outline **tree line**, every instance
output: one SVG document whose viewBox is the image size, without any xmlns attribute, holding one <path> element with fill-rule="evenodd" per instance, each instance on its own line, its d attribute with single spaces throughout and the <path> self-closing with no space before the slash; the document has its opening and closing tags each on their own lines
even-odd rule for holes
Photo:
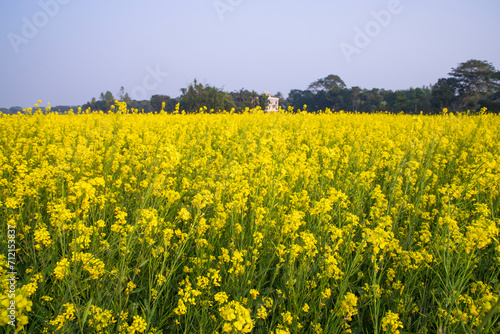
<svg viewBox="0 0 500 334">
<path fill-rule="evenodd" d="M 348 88 L 343 80 L 337 75 L 330 75 L 312 82 L 306 90 L 292 89 L 286 100 L 280 92 L 273 95 L 280 98 L 280 107 L 284 109 L 291 107 L 296 111 L 305 107 L 309 111 L 323 110 L 327 109 L 366 112 L 387 111 L 393 113 L 403 113 L 416 114 L 422 112 L 426 114 L 438 114 L 446 107 L 449 111 L 477 111 L 485 107 L 489 112 L 500 113 L 500 74 L 490 62 L 472 59 L 460 64 L 450 72 L 446 78 L 441 78 L 433 85 L 403 90 L 365 89 L 355 86 Z M 258 107 L 265 109 L 269 102 L 267 95 L 244 89 L 238 91 L 226 92 L 219 88 L 195 81 L 186 88 L 181 88 L 181 96 L 173 98 L 167 95 L 155 94 L 148 100 L 137 101 L 132 99 L 122 86 L 116 98 L 110 91 L 102 93 L 98 99 L 94 98 L 82 106 L 83 109 L 110 111 L 116 100 L 127 102 L 128 107 L 145 113 L 162 111 L 173 112 L 179 104 L 179 109 L 188 112 L 196 112 L 203 108 L 207 112 L 215 112 L 232 109 L 236 112 L 241 112 L 248 108 Z M 65 112 L 76 107 L 66 106 L 52 107 L 53 111 Z M 22 107 L 13 107 L 9 109 L 0 109 L 3 113 L 17 113 Z"/>
<path fill-rule="evenodd" d="M 394 113 L 402 112 L 415 114 L 422 112 L 426 114 L 432 114 L 441 113 L 444 108 L 454 112 L 459 111 L 477 111 L 485 107 L 491 112 L 500 113 L 500 74 L 490 62 L 477 60 L 469 60 L 452 69 L 447 78 L 442 78 L 434 85 L 395 91 L 374 88 L 369 90 L 358 87 L 347 88 L 341 78 L 336 75 L 329 75 L 310 84 L 307 90 L 292 90 L 286 100 L 287 104 L 295 108 L 302 108 L 306 104 L 308 110 L 323 110 L 327 108 L 338 110 L 345 110 L 367 112 L 386 111 Z"/>
<path fill-rule="evenodd" d="M 253 108 L 260 107 L 264 110 L 268 103 L 268 99 L 267 95 L 243 89 L 239 91 L 229 92 L 225 92 L 221 89 L 209 85 L 200 84 L 196 79 L 186 88 L 181 88 L 181 97 L 173 98 L 167 95 L 154 95 L 148 100 L 138 101 L 132 100 L 122 86 L 117 100 L 126 102 L 129 108 L 133 108 L 145 113 L 158 111 L 173 112 L 179 103 L 179 109 L 189 112 L 196 112 L 203 109 L 206 112 L 217 112 L 234 109 L 235 112 L 241 112 L 248 108 Z M 99 100 L 94 98 L 89 102 L 83 105 L 81 109 L 102 110 L 109 110 L 115 103 L 115 98 L 111 92 L 107 91 L 106 93 L 101 93 Z"/>
</svg>

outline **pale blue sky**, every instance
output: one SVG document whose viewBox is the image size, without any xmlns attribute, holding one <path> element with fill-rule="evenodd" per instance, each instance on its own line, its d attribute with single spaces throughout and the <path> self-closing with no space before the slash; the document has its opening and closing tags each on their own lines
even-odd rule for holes
<svg viewBox="0 0 500 334">
<path fill-rule="evenodd" d="M 0 107 L 31 106 L 39 99 L 54 105 L 80 105 L 108 90 L 116 96 L 121 85 L 134 97 L 148 99 L 153 94 L 165 94 L 176 98 L 193 79 L 230 91 L 244 88 L 258 91 L 282 92 L 286 97 L 291 89 L 306 89 L 311 82 L 331 74 L 338 74 L 349 87 L 403 89 L 433 84 L 461 62 L 471 59 L 488 60 L 500 70 L 500 0 L 446 0 L 440 1 L 418 0 L 312 0 L 308 1 L 282 0 L 243 0 L 127 1 L 67 0 L 5 1 L 0 1 Z M 377 22 L 374 13 L 381 15 Z"/>
</svg>

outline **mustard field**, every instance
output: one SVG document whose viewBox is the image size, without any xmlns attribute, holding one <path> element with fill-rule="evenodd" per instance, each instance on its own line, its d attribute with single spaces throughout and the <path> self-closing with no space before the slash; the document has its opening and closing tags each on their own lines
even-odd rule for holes
<svg viewBox="0 0 500 334">
<path fill-rule="evenodd" d="M 483 113 L 475 116 L 445 113 L 436 116 L 376 114 L 283 112 L 268 114 L 256 109 L 244 113 L 140 114 L 120 103 L 111 114 L 78 112 L 62 115 L 38 111 L 28 115 L 0 115 L 0 332 L 13 333 L 326 333 L 492 333 L 500 331 L 500 129 L 500 116 Z"/>
</svg>

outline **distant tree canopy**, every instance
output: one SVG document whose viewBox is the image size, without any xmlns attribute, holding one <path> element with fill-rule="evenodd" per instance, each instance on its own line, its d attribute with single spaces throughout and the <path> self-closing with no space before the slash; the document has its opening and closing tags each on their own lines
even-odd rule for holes
<svg viewBox="0 0 500 334">
<path fill-rule="evenodd" d="M 449 73 L 450 77 L 446 78 L 441 78 L 432 88 L 431 104 L 434 109 L 448 108 L 452 111 L 477 110 L 483 107 L 487 108 L 492 112 L 500 113 L 500 101 L 498 96 L 500 95 L 500 74 L 490 62 L 472 59 L 460 64 Z"/>
<path fill-rule="evenodd" d="M 323 110 L 327 108 L 338 110 L 346 110 L 367 112 L 386 111 L 397 113 L 403 111 L 409 113 L 430 112 L 430 89 L 426 87 L 399 91 L 383 90 L 375 88 L 370 90 L 353 87 L 351 89 L 343 88 L 337 88 L 327 91 L 320 91 L 314 92 L 310 90 L 303 91 L 299 90 L 292 90 L 289 95 L 287 102 L 296 109 L 302 109 L 304 105 L 307 105 L 307 110 Z"/>
<path fill-rule="evenodd" d="M 422 112 L 426 114 L 440 113 L 445 108 L 451 111 L 476 111 L 486 106 L 490 112 L 500 113 L 500 72 L 489 62 L 472 59 L 460 64 L 449 73 L 449 77 L 440 79 L 434 85 L 395 91 L 374 88 L 370 89 L 365 89 L 355 86 L 348 88 L 343 80 L 337 75 L 332 74 L 311 83 L 306 90 L 292 89 L 286 99 L 279 92 L 274 96 L 279 97 L 281 108 L 293 107 L 296 111 L 306 105 L 308 111 L 323 110 L 327 108 L 339 110 L 367 112 L 386 111 L 396 113 L 402 112 L 416 114 Z M 153 95 L 149 100 L 139 101 L 131 100 L 122 86 L 118 94 L 120 101 L 125 101 L 129 107 L 137 109 L 141 112 L 150 112 L 164 110 L 171 113 L 175 108 L 177 103 L 181 103 L 179 107 L 187 112 L 195 112 L 204 107 L 214 111 L 234 109 L 238 112 L 259 106 L 264 110 L 269 102 L 267 95 L 244 89 L 232 92 L 225 92 L 221 89 L 208 85 L 203 85 L 195 80 L 188 87 L 181 89 L 182 94 L 176 98 L 165 95 Z M 99 100 L 93 99 L 82 107 L 85 109 L 109 111 L 115 100 L 111 91 L 101 93 Z"/>
<path fill-rule="evenodd" d="M 437 83 L 429 87 L 415 88 L 395 91 L 380 89 L 362 89 L 356 86 L 348 89 L 338 75 L 330 75 L 311 83 L 306 91 L 295 89 L 291 90 L 286 103 L 297 109 L 307 105 L 307 110 L 318 110 L 328 108 L 339 110 L 347 110 L 367 112 L 384 111 L 394 112 L 417 113 L 423 112 L 427 114 L 440 113 L 445 107 L 452 111 L 476 111 L 483 107 L 487 107 L 490 112 L 500 113 L 500 72 L 496 70 L 494 66 L 486 61 L 470 60 L 455 68 L 449 73 L 450 77 L 439 79 Z"/>
<path fill-rule="evenodd" d="M 99 110 L 106 111 L 110 110 L 112 105 L 114 105 L 115 101 L 115 99 L 113 95 L 110 91 L 106 91 L 105 93 L 101 93 L 100 96 L 99 100 L 96 100 L 94 96 L 91 101 L 92 102 L 88 102 L 82 106 L 82 109 L 86 109 L 90 108 L 92 110 Z"/>
<path fill-rule="evenodd" d="M 346 110 L 368 112 L 382 111 L 416 113 L 422 112 L 431 113 L 430 101 L 431 91 L 429 87 L 394 91 L 374 88 L 370 90 L 365 89 L 355 86 L 350 89 L 347 88 L 343 80 L 338 75 L 329 75 L 310 84 L 308 90 L 292 90 L 287 100 L 288 104 L 296 109 L 300 109 L 307 104 L 307 110 L 323 110 L 327 108 L 338 110 Z"/>
<path fill-rule="evenodd" d="M 258 92 L 241 89 L 240 91 L 231 92 L 229 93 L 233 101 L 235 106 L 235 110 L 238 112 L 242 111 L 246 108 L 254 108 L 259 107 L 265 109 L 269 102 L 267 95 L 263 94 L 256 93 Z"/>
<path fill-rule="evenodd" d="M 180 105 L 181 109 L 191 112 L 197 111 L 201 108 L 206 107 L 210 110 L 213 109 L 216 113 L 217 111 L 230 110 L 236 106 L 229 93 L 224 92 L 220 89 L 208 85 L 204 85 L 195 81 L 186 88 L 181 88 L 182 94 L 180 98 Z"/>
<path fill-rule="evenodd" d="M 129 97 L 128 93 L 126 93 L 124 87 L 121 87 L 119 93 L 119 97 L 117 100 L 109 90 L 105 93 L 101 93 L 98 101 L 96 98 L 92 98 L 92 100 L 83 105 L 82 108 L 83 110 L 90 109 L 94 111 L 98 111 L 101 110 L 106 112 L 110 110 L 113 105 L 114 105 L 116 100 L 126 102 L 128 107 L 131 108 L 136 109 L 141 112 L 147 113 L 155 111 L 152 106 L 149 100 L 145 100 L 141 101 L 133 100 Z"/>
<path fill-rule="evenodd" d="M 18 112 L 22 112 L 23 108 L 19 106 L 14 106 L 10 108 L 0 108 L 0 112 L 7 114 L 17 114 Z"/>
<path fill-rule="evenodd" d="M 125 92 L 125 90 L 123 86 L 120 89 L 119 96 L 119 100 L 122 101 L 127 102 L 125 103 L 129 104 L 133 101 L 132 100 L 129 96 L 127 92 Z"/>
<path fill-rule="evenodd" d="M 150 102 L 151 106 L 154 111 L 160 111 L 163 109 L 164 111 L 171 112 L 175 109 L 178 102 L 179 102 L 177 98 L 172 98 L 166 95 L 153 95 L 150 100 Z M 164 103 L 164 108 L 163 106 Z"/>
<path fill-rule="evenodd" d="M 442 78 L 432 87 L 431 96 L 431 105 L 433 109 L 441 110 L 444 108 L 448 108 L 452 110 L 458 109 L 460 103 L 458 93 L 458 83 L 457 79 L 453 78 Z"/>
<path fill-rule="evenodd" d="M 342 88 L 342 89 L 346 88 L 346 85 L 342 79 L 337 75 L 333 75 L 331 74 L 324 78 L 318 80 L 314 82 L 309 85 L 308 89 L 313 91 L 316 92 L 322 90 L 327 91 L 332 90 L 338 88 Z"/>
<path fill-rule="evenodd" d="M 482 104 L 481 101 L 487 100 L 500 90 L 500 72 L 496 70 L 494 66 L 486 61 L 474 60 L 475 59 L 460 64 L 457 68 L 453 68 L 449 75 L 456 80 L 456 86 L 460 100 L 460 104 L 459 108 L 469 108 L 476 109 Z"/>
</svg>

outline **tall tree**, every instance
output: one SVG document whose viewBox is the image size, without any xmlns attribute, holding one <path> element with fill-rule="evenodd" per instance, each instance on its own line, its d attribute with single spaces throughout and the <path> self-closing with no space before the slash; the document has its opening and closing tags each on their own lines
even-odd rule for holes
<svg viewBox="0 0 500 334">
<path fill-rule="evenodd" d="M 324 90 L 328 91 L 333 89 L 336 88 L 346 88 L 346 86 L 343 80 L 337 75 L 335 75 L 331 74 L 324 78 L 320 79 L 317 80 L 310 84 L 308 88 L 314 92 L 321 91 L 319 90 Z"/>
<path fill-rule="evenodd" d="M 114 98 L 112 93 L 110 91 L 106 91 L 106 92 L 103 96 L 102 94 L 100 95 L 104 97 L 105 107 L 106 110 L 110 110 L 112 105 L 114 105 L 115 98 Z"/>
<path fill-rule="evenodd" d="M 384 101 L 380 89 L 376 88 L 371 89 L 363 91 L 362 98 L 361 106 L 361 110 L 365 112 L 375 112 L 387 109 L 387 105 L 383 103 Z"/>
<path fill-rule="evenodd" d="M 435 113 L 439 113 L 443 108 L 447 108 L 453 111 L 457 110 L 460 104 L 458 92 L 459 83 L 456 78 L 442 78 L 432 87 L 431 94 L 431 105 Z"/>
<path fill-rule="evenodd" d="M 266 94 L 259 95 L 256 91 L 249 91 L 242 88 L 240 91 L 235 91 L 229 93 L 234 103 L 236 111 L 239 112 L 243 110 L 248 107 L 249 108 L 254 108 L 258 106 L 264 109 L 267 105 L 268 101 Z"/>
<path fill-rule="evenodd" d="M 352 108 L 351 111 L 353 112 L 357 110 L 358 110 L 361 100 L 360 96 L 362 91 L 360 87 L 359 86 L 355 86 L 350 89 L 350 97 L 351 103 L 350 107 Z"/>
<path fill-rule="evenodd" d="M 119 92 L 118 96 L 119 96 L 120 101 L 124 101 L 123 100 L 125 96 L 125 91 L 124 86 L 121 86 Z"/>
<path fill-rule="evenodd" d="M 128 106 L 132 101 L 129 95 L 125 90 L 123 86 L 122 85 L 119 91 L 119 101 L 122 101 L 127 103 Z"/>
<path fill-rule="evenodd" d="M 453 78 L 457 80 L 458 86 L 458 91 L 461 99 L 460 108 L 464 108 L 472 101 L 478 100 L 483 94 L 492 93 L 500 89 L 500 75 L 499 73 L 492 64 L 486 61 L 472 59 L 460 64 L 457 68 L 453 68 L 449 75 Z"/>
<path fill-rule="evenodd" d="M 163 104 L 165 104 L 163 110 L 167 111 L 171 111 L 173 110 L 172 106 L 171 99 L 169 96 L 165 95 L 152 95 L 150 99 L 150 103 L 153 110 L 158 112 L 162 110 L 163 106 Z"/>
<path fill-rule="evenodd" d="M 181 108 L 191 112 L 194 112 L 206 106 L 209 110 L 213 109 L 215 112 L 234 108 L 234 103 L 230 95 L 220 89 L 206 85 L 200 84 L 196 80 L 187 88 L 182 88 L 181 90 L 182 94 L 180 100 Z"/>
<path fill-rule="evenodd" d="M 269 98 L 266 94 L 262 94 L 258 96 L 258 104 L 262 110 L 265 110 L 266 108 L 269 104 Z"/>
</svg>

